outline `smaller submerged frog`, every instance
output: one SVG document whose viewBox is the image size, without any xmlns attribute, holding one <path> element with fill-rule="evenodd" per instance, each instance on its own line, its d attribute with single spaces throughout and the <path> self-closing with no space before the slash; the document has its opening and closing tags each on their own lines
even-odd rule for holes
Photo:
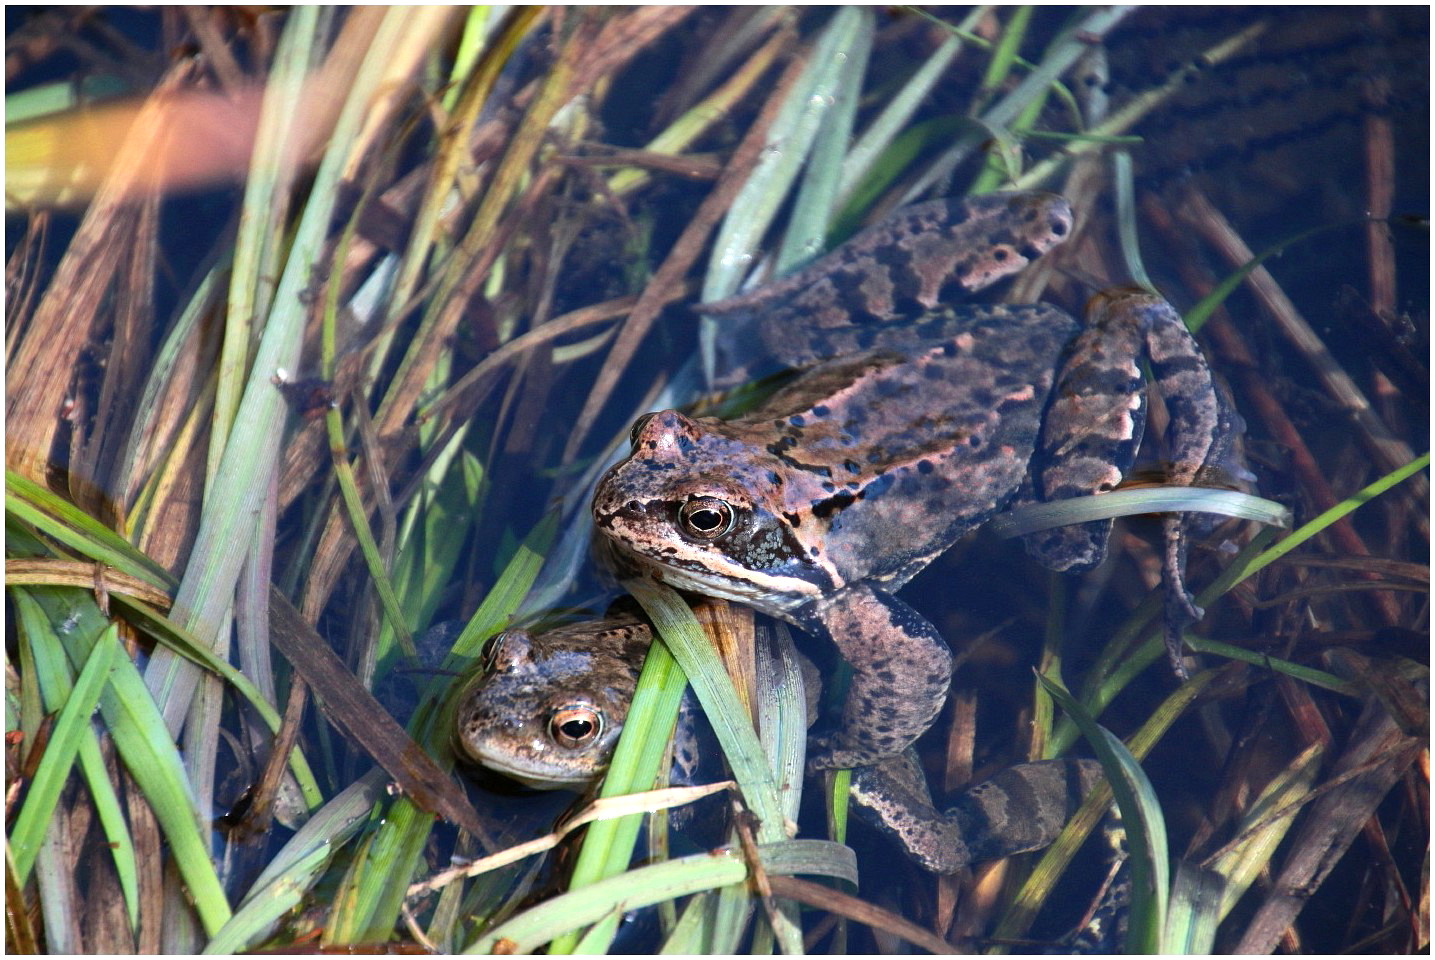
<svg viewBox="0 0 1435 960">
<path fill-rule="evenodd" d="M 946 699 L 952 656 L 936 628 L 894 594 L 933 559 L 1016 500 L 1053 500 L 1111 490 L 1132 465 L 1145 427 L 1145 389 L 1139 361 L 1148 358 L 1171 413 L 1166 449 L 1182 466 L 1172 482 L 1188 483 L 1238 427 L 1195 343 L 1172 307 L 1154 294 L 1126 289 L 1094 298 L 1085 327 L 1052 305 L 954 306 L 946 302 L 953 292 L 978 288 L 1018 269 L 1069 236 L 1073 217 L 1065 199 L 1041 192 L 923 203 L 902 211 L 797 273 L 741 297 L 701 308 L 732 321 L 732 338 L 803 372 L 755 410 L 732 420 L 689 417 L 672 410 L 647 415 L 633 424 L 630 454 L 600 479 L 592 504 L 595 528 L 621 570 L 650 574 L 683 591 L 740 602 L 831 640 L 854 670 L 840 728 L 814 746 L 814 769 L 866 766 L 899 754 L 930 725 Z M 1111 524 L 1107 520 L 1028 538 L 1028 548 L 1053 569 L 1081 570 L 1101 562 Z M 1199 616 L 1183 586 L 1180 519 L 1170 522 L 1166 582 L 1173 621 Z"/>
<path fill-rule="evenodd" d="M 630 612 L 619 611 L 602 618 L 535 632 L 512 628 L 491 640 L 480 670 L 460 691 L 453 735 L 454 748 L 461 757 L 533 787 L 579 789 L 594 781 L 606 768 L 624 723 L 642 663 L 653 636 L 649 623 Z M 913 859 L 929 871 L 950 875 L 972 864 L 1045 847 L 1053 839 L 1100 775 L 1099 765 L 1089 760 L 1046 761 L 1015 766 L 964 792 L 946 813 L 938 812 L 911 751 L 883 763 L 854 771 L 850 794 L 864 820 L 896 839 Z M 687 709 L 679 721 L 677 766 L 695 767 L 696 735 Z"/>
</svg>

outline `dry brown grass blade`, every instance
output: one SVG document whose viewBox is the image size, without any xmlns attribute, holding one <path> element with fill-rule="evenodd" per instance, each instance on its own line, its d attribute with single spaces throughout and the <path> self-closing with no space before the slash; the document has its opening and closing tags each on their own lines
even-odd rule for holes
<svg viewBox="0 0 1435 960">
<path fill-rule="evenodd" d="M 1361 438 L 1382 472 L 1394 471 L 1414 459 L 1415 453 L 1407 443 L 1392 435 L 1363 392 L 1346 373 L 1264 266 L 1257 266 L 1247 277 L 1247 284 L 1286 338 L 1305 358 L 1332 398 L 1352 420 Z M 1219 252 L 1232 269 L 1240 268 L 1254 259 L 1255 255 L 1229 222 L 1200 189 L 1193 186 L 1187 189 L 1177 207 L 1178 214 Z M 1429 485 L 1423 474 L 1410 478 L 1406 491 L 1415 502 L 1424 503 L 1429 498 Z M 1411 517 L 1425 538 L 1429 537 L 1428 521 L 1419 510 Z"/>
<path fill-rule="evenodd" d="M 490 848 L 487 834 L 464 793 L 355 678 L 323 640 L 278 590 L 270 591 L 271 638 L 278 649 L 313 689 L 327 719 L 394 778 L 400 788 L 417 806 L 461 827 Z"/>
<path fill-rule="evenodd" d="M 638 149 L 612 149 L 596 144 L 583 144 L 584 147 L 596 151 L 591 155 L 566 155 L 554 157 L 554 161 L 568 166 L 594 168 L 621 167 L 631 167 L 667 173 L 688 179 L 708 181 L 717 179 L 721 172 L 721 166 L 717 158 L 709 155 L 674 155 Z"/>
<path fill-rule="evenodd" d="M 7 847 L 6 858 L 5 904 L 6 920 L 5 948 L 7 952 L 13 954 L 35 954 L 39 952 L 35 928 L 29 916 L 29 906 L 19 887 L 15 882 L 14 871 L 11 864 Z"/>
<path fill-rule="evenodd" d="M 248 795 L 248 806 L 235 829 L 244 840 L 267 833 L 274 818 L 274 807 L 287 766 L 287 762 L 297 741 L 307 697 L 307 687 L 301 675 L 292 678 L 282 721 L 266 760 Z"/>
<path fill-rule="evenodd" d="M 603 25 L 586 56 L 574 75 L 574 89 L 586 90 L 602 77 L 614 75 L 664 33 L 685 19 L 696 8 L 680 5 L 623 8 L 607 8 L 614 15 Z"/>
<path fill-rule="evenodd" d="M 102 324 L 113 279 L 125 258 L 142 214 L 145 190 L 141 186 L 154 168 L 154 153 L 171 136 L 168 95 L 189 80 L 191 69 L 182 63 L 163 80 L 127 129 L 125 138 L 106 143 L 106 151 L 113 157 L 112 172 L 81 223 L 14 351 L 8 356 L 6 461 L 9 467 L 43 485 L 47 465 L 73 383 L 73 371 L 84 347 Z M 115 154 L 114 143 L 124 144 Z"/>
<path fill-rule="evenodd" d="M 1362 78 L 1362 93 L 1367 109 L 1362 118 L 1366 173 L 1367 215 L 1372 218 L 1366 227 L 1371 309 L 1378 316 L 1387 316 L 1395 311 L 1397 302 L 1394 246 L 1389 225 L 1383 221 L 1391 215 L 1395 195 L 1396 153 L 1394 130 L 1389 111 L 1390 83 L 1388 78 L 1373 72 Z M 1382 30 L 1386 17 L 1379 7 L 1369 7 L 1363 12 L 1373 29 Z"/>
<path fill-rule="evenodd" d="M 128 771 L 122 773 L 129 825 L 136 867 L 140 921 L 137 948 L 137 953 L 154 954 L 160 951 L 165 916 L 163 892 L 163 845 L 157 821 L 144 796 Z"/>
<path fill-rule="evenodd" d="M 805 66 L 805 57 L 795 57 L 788 65 L 756 119 L 734 152 L 722 176 L 700 206 L 643 292 L 609 353 L 565 446 L 563 462 L 571 462 L 592 425 L 664 304 L 671 301 L 681 281 L 703 250 L 708 237 L 742 186 L 767 144 L 767 130 Z"/>
<path fill-rule="evenodd" d="M 121 593 L 160 607 L 167 607 L 170 601 L 168 594 L 143 581 L 100 564 L 87 562 L 41 558 L 6 558 L 5 563 L 5 581 L 7 586 L 22 585 L 46 585 L 73 586 L 108 593 Z"/>
<path fill-rule="evenodd" d="M 901 938 L 931 953 L 944 955 L 961 953 L 958 949 L 925 929 L 891 912 L 822 884 L 793 877 L 773 875 L 769 877 L 772 895 L 788 898 L 821 910 L 832 912 Z"/>
<path fill-rule="evenodd" d="M 5 350 L 7 359 L 14 350 L 18 333 L 28 326 L 42 277 L 42 263 L 50 217 L 47 212 L 40 212 L 33 215 L 6 264 L 5 279 Z"/>
<path fill-rule="evenodd" d="M 1367 705 L 1347 748 L 1332 771 L 1336 777 L 1359 770 L 1359 774 L 1317 800 L 1307 812 L 1272 891 L 1232 952 L 1244 954 L 1265 954 L 1274 950 L 1309 899 L 1309 892 L 1320 886 L 1393 785 L 1423 751 L 1422 741 L 1402 734 L 1382 705 L 1373 699 Z"/>
<path fill-rule="evenodd" d="M 152 195 L 139 200 L 134 232 L 127 240 L 123 261 L 115 278 L 110 302 L 115 305 L 102 381 L 94 410 L 76 421 L 72 435 L 68 477 L 71 498 L 76 505 L 119 530 L 124 530 L 124 504 L 111 499 L 111 492 L 119 488 L 123 479 L 113 476 L 115 466 L 125 446 L 150 363 L 155 319 L 154 283 L 159 247 L 159 197 Z"/>
<path fill-rule="evenodd" d="M 211 9 L 199 6 L 184 6 L 182 10 L 186 20 L 198 40 L 206 58 L 227 93 L 235 93 L 245 86 L 246 76 L 223 37 L 218 22 L 218 13 Z"/>
</svg>

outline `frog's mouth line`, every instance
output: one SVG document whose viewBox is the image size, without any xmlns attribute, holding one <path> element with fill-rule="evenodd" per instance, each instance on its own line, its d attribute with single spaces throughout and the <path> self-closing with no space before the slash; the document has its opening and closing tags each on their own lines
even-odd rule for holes
<svg viewBox="0 0 1435 960">
<path fill-rule="evenodd" d="M 485 750 L 474 751 L 474 760 L 486 768 L 530 788 L 542 790 L 565 789 L 576 789 L 587 785 L 605 769 L 606 765 L 598 766 L 580 776 L 555 770 L 549 776 L 536 771 L 534 766 L 521 767 L 514 764 L 506 756 Z"/>
</svg>

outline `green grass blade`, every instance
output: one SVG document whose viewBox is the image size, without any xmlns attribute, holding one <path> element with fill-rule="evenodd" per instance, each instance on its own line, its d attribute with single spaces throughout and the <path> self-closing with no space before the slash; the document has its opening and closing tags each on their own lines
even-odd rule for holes
<svg viewBox="0 0 1435 960">
<path fill-rule="evenodd" d="M 1129 868 L 1132 872 L 1132 901 L 1126 950 L 1133 953 L 1158 953 L 1161 949 L 1170 888 L 1170 865 L 1164 818 L 1153 788 L 1136 760 L 1119 739 L 1097 724 L 1092 716 L 1060 685 L 1044 677 L 1039 677 L 1046 690 L 1077 724 L 1102 763 L 1123 818 L 1130 848 Z"/>
<path fill-rule="evenodd" d="M 1145 269 L 1140 249 L 1135 196 L 1134 173 L 1130 152 L 1123 150 L 1117 150 L 1111 154 L 1117 210 L 1116 217 L 1120 250 L 1129 276 L 1138 285 L 1148 290 L 1156 290 Z M 1190 328 L 1189 318 L 1186 323 Z"/>
<path fill-rule="evenodd" d="M 755 251 L 795 182 L 820 127 L 827 119 L 845 52 L 843 43 L 855 36 L 861 16 L 855 8 L 840 8 L 822 31 L 812 49 L 811 59 L 772 123 L 767 140 L 782 147 L 765 151 L 729 208 L 715 240 L 701 295 L 704 301 L 720 300 L 736 291 Z M 700 328 L 700 347 L 705 369 L 711 373 L 716 344 L 717 326 L 705 317 Z"/>
<path fill-rule="evenodd" d="M 100 712 L 122 761 L 153 811 L 172 852 L 174 862 L 206 933 L 213 934 L 228 920 L 231 912 L 200 831 L 208 813 L 198 811 L 184 769 L 182 759 L 155 703 L 133 662 L 122 650 L 114 657 L 108 683 L 100 697 Z M 107 643 L 105 629 L 108 625 L 88 593 L 75 589 L 37 588 L 30 591 L 59 637 L 72 664 L 83 664 L 95 643 Z"/>
<path fill-rule="evenodd" d="M 171 589 L 175 582 L 168 572 L 118 534 L 74 505 L 15 472 L 6 470 L 6 512 L 30 524 L 43 533 L 61 542 L 83 556 L 101 562 L 162 589 Z"/>
<path fill-rule="evenodd" d="M 1378 496 L 1429 466 L 1431 453 L 1428 451 L 1403 466 L 1383 476 L 1293 531 L 1264 552 L 1244 563 L 1234 562 L 1197 598 L 1197 604 L 1204 604 L 1251 576 Z"/>
<path fill-rule="evenodd" d="M 557 529 L 559 516 L 555 513 L 546 516 L 521 543 L 488 594 L 465 626 L 443 666 L 445 670 L 460 669 L 478 658 L 487 639 L 505 627 L 533 586 Z"/>
<path fill-rule="evenodd" d="M 1280 241 L 1263 251 L 1224 279 L 1185 314 L 1184 319 L 1187 326 L 1193 333 L 1199 330 L 1214 312 L 1246 278 L 1254 270 L 1266 260 L 1282 252 L 1288 247 L 1313 236 L 1329 230 L 1346 227 L 1349 223 L 1326 224 L 1306 230 Z"/>
<path fill-rule="evenodd" d="M 503 946 L 514 953 L 527 953 L 555 939 L 555 935 L 599 922 L 616 908 L 630 910 L 707 890 L 738 884 L 748 875 L 746 866 L 737 852 L 727 848 L 644 867 L 561 895 L 519 915 L 489 931 L 465 949 L 465 953 L 492 953 L 499 940 L 510 941 Z M 855 860 L 847 849 L 825 841 L 799 840 L 760 845 L 759 854 L 764 868 L 772 874 L 817 873 L 856 882 Z"/>
<path fill-rule="evenodd" d="M 137 928 L 139 916 L 138 880 L 134 846 L 122 808 L 101 752 L 99 739 L 92 727 L 86 725 L 79 744 L 79 759 L 81 770 L 94 802 L 95 812 L 113 855 L 117 875 L 125 900 L 131 929 Z M 58 701 L 50 705 L 52 710 L 59 710 L 70 693 L 72 672 L 67 656 L 41 608 L 26 590 L 13 590 L 11 594 L 21 638 L 20 649 L 23 686 L 26 679 L 37 686 L 58 693 Z M 24 725 L 27 734 L 39 724 L 37 719 Z"/>
<path fill-rule="evenodd" d="M 212 484 L 220 471 L 225 444 L 233 425 L 245 387 L 253 341 L 253 331 L 272 301 L 274 280 L 266 268 L 277 262 L 284 233 L 289 188 L 297 170 L 289 127 L 293 118 L 286 106 L 300 102 L 311 65 L 318 28 L 318 12 L 313 10 L 290 19 L 278 43 L 257 125 L 233 254 L 223 335 L 217 370 L 217 384 L 207 456 L 206 478 Z"/>
<path fill-rule="evenodd" d="M 713 727 L 748 807 L 760 819 L 759 840 L 772 843 L 783 837 L 782 807 L 778 801 L 772 771 L 746 711 L 712 646 L 686 603 L 670 588 L 649 582 L 632 581 L 625 584 L 653 620 L 659 634 L 687 675 L 706 716 Z"/>
<path fill-rule="evenodd" d="M 212 648 L 229 607 L 246 551 L 240 548 L 253 540 L 260 501 L 270 487 L 269 479 L 276 469 L 289 405 L 271 380 L 279 370 L 297 370 L 306 315 L 305 294 L 318 274 L 349 147 L 358 135 L 373 94 L 383 74 L 382 63 L 410 14 L 396 8 L 386 13 L 351 87 L 320 165 L 282 273 L 215 481 L 205 493 L 205 507 L 187 570 L 176 595 L 171 617 Z M 171 730 L 177 730 L 186 712 L 199 677 L 198 670 L 167 650 L 160 650 L 146 670 L 146 680 Z M 301 7 L 285 29 L 299 30 L 311 15 Z"/>
<path fill-rule="evenodd" d="M 1041 63 L 1011 91 L 995 103 L 980 116 L 981 122 L 991 129 L 1008 129 L 1033 100 L 1044 96 L 1059 76 L 1086 52 L 1092 39 L 1103 37 L 1131 12 L 1131 7 L 1116 6 L 1083 12 L 1051 45 Z M 909 202 L 919 197 L 931 187 L 948 176 L 979 142 L 987 138 L 984 132 L 961 138 L 935 162 L 929 168 L 904 195 L 904 202 Z"/>
<path fill-rule="evenodd" d="M 979 100 L 984 103 L 1004 84 L 1018 58 L 1018 54 L 1022 41 L 1025 37 L 1033 12 L 1033 6 L 1021 5 L 1012 9 L 1011 15 L 1004 27 L 984 73 L 978 93 Z"/>
<path fill-rule="evenodd" d="M 383 797 L 385 781 L 382 771 L 374 770 L 348 787 L 312 816 L 275 856 L 251 886 L 231 919 L 206 946 L 204 952 L 210 954 L 238 953 L 254 949 L 270 934 L 279 920 L 300 905 L 335 854 L 369 819 L 374 803 Z"/>
<path fill-rule="evenodd" d="M 854 123 L 874 30 L 874 18 L 870 10 L 858 7 L 856 17 L 841 18 L 841 31 L 833 38 L 838 51 L 813 96 L 821 96 L 827 88 L 833 101 L 829 116 L 819 127 L 774 265 L 776 275 L 790 272 L 823 252 L 828 227 L 833 215 L 841 174 L 841 166 Z M 834 19 L 834 32 L 840 24 Z"/>
<path fill-rule="evenodd" d="M 1269 867 L 1277 849 L 1288 833 L 1302 807 L 1300 803 L 1308 798 L 1315 786 L 1326 746 L 1318 741 L 1309 746 L 1269 782 L 1243 816 L 1236 832 L 1236 839 L 1211 858 L 1209 865 L 1227 880 L 1219 917 L 1224 919 L 1244 894 Z"/>
<path fill-rule="evenodd" d="M 891 98 L 849 151 L 843 163 L 838 191 L 839 203 L 846 204 L 856 188 L 867 176 L 879 157 L 885 153 L 899 133 L 906 129 L 909 121 L 962 48 L 962 38 L 955 33 L 928 57 L 897 94 Z M 987 8 L 977 8 L 961 23 L 961 29 L 970 30 Z"/>
<path fill-rule="evenodd" d="M 654 643 L 648 652 L 624 725 L 599 796 L 604 799 L 650 789 L 656 780 L 677 720 L 681 700 L 688 681 L 666 646 Z M 631 861 L 642 817 L 636 814 L 625 817 L 595 822 L 589 826 L 569 880 L 570 890 L 586 886 L 624 871 Z M 566 934 L 555 940 L 551 953 L 577 952 L 580 944 L 576 935 Z"/>
<path fill-rule="evenodd" d="M 645 661 L 620 741 L 599 794 L 600 798 L 615 797 L 651 789 L 656 779 L 677 719 L 682 697 L 687 685 L 686 678 L 670 652 L 663 645 L 654 645 Z M 571 885 L 579 886 L 622 871 L 629 865 L 641 816 L 633 816 L 593 823 L 585 839 L 583 851 L 575 864 Z"/>
<path fill-rule="evenodd" d="M 103 641 L 95 645 L 73 686 L 65 695 L 51 698 L 63 702 L 44 753 L 36 769 L 18 816 L 9 834 L 9 843 L 18 882 L 23 885 L 28 878 L 47 823 L 54 813 L 58 798 L 76 758 L 107 678 L 113 653 L 116 648 L 117 628 L 111 625 Z"/>
<path fill-rule="evenodd" d="M 1219 921 L 1225 880 L 1219 874 L 1180 860 L 1174 878 L 1162 952 L 1173 955 L 1207 955 L 1212 953 Z"/>
</svg>

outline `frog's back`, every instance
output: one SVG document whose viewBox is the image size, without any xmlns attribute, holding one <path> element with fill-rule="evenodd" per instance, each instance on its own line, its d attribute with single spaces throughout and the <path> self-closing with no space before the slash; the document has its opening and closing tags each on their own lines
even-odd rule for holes
<svg viewBox="0 0 1435 960">
<path fill-rule="evenodd" d="M 720 318 L 725 326 L 722 347 L 731 352 L 725 368 L 751 374 L 755 356 L 791 367 L 803 367 L 824 359 L 888 343 L 886 329 L 959 300 L 1015 273 L 1068 237 L 1073 223 L 1069 203 L 1058 195 L 1036 191 L 935 200 L 907 206 L 800 270 L 748 293 L 698 307 L 700 312 Z"/>
<path fill-rule="evenodd" d="M 1057 358 L 1078 325 L 1065 313 L 1043 304 L 992 308 L 975 318 L 947 311 L 928 314 L 912 345 L 871 350 L 814 366 L 741 422 L 766 432 L 768 449 L 806 482 L 788 484 L 789 510 L 827 526 L 822 537 L 828 557 L 847 581 L 874 579 L 899 587 L 937 554 L 1004 507 L 1020 485 L 1035 442 Z"/>
</svg>

